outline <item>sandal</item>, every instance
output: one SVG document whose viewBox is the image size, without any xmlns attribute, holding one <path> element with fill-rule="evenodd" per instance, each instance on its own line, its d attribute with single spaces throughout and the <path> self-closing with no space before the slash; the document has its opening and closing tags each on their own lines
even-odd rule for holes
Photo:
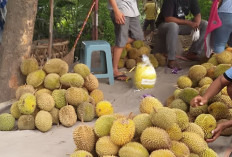
<svg viewBox="0 0 232 157">
<path fill-rule="evenodd" d="M 200 59 L 197 55 L 197 54 L 192 52 L 188 52 L 185 56 L 188 60 L 193 61 L 199 61 Z"/>
<path fill-rule="evenodd" d="M 183 56 L 179 55 L 178 55 L 175 57 L 184 61 L 191 61 L 189 59 Z"/>
<path fill-rule="evenodd" d="M 130 79 L 130 77 L 129 77 L 124 74 L 120 75 L 114 76 L 114 79 L 120 81 L 126 81 Z"/>
<path fill-rule="evenodd" d="M 175 70 L 182 70 L 182 69 L 178 63 L 174 60 L 169 60 L 167 66 L 169 68 Z"/>
</svg>

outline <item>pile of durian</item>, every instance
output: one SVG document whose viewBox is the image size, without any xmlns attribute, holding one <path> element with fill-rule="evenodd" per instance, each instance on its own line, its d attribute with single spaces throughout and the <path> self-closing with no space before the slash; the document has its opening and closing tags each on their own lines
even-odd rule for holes
<svg viewBox="0 0 232 157">
<path fill-rule="evenodd" d="M 117 157 L 115 156 L 124 157 L 217 157 L 217 154 L 210 148 L 208 146 L 205 140 L 205 132 L 199 125 L 190 121 L 188 115 L 182 110 L 177 108 L 173 109 L 166 107 L 156 98 L 152 96 L 147 96 L 140 101 L 140 114 L 133 116 L 131 114 L 128 116 L 117 114 L 105 114 L 99 117 L 93 127 L 83 124 L 76 127 L 73 132 L 73 137 L 76 149 L 69 157 L 80 157 L 84 156 L 93 157 Z M 198 122 L 202 122 L 205 117 L 200 117 Z"/>
<path fill-rule="evenodd" d="M 29 130 L 37 129 L 44 133 L 51 129 L 53 124 L 61 124 L 66 127 L 72 127 L 77 121 L 82 119 L 85 122 L 92 121 L 95 117 L 100 115 L 103 113 L 112 113 L 113 109 L 110 102 L 104 100 L 104 95 L 102 91 L 98 89 L 99 85 L 98 79 L 92 74 L 91 74 L 89 69 L 85 64 L 79 63 L 74 66 L 73 72 L 69 72 L 69 65 L 64 61 L 57 58 L 51 59 L 46 62 L 41 69 L 38 65 L 36 58 L 29 58 L 23 60 L 20 66 L 21 73 L 26 76 L 26 84 L 18 87 L 16 91 L 16 101 L 10 106 L 10 113 L 4 113 L 0 115 L 0 131 L 9 131 L 14 129 Z"/>
<path fill-rule="evenodd" d="M 154 67 L 155 68 L 159 67 L 157 66 L 162 66 L 166 65 L 166 59 L 163 54 L 159 53 L 154 54 L 156 55 L 151 54 L 151 50 L 150 46 L 146 44 L 142 41 L 140 40 L 136 40 L 131 44 L 127 44 L 124 48 L 119 61 L 118 67 L 119 69 L 122 68 L 132 69 L 133 67 L 137 65 L 137 63 L 141 62 L 142 60 L 141 58 L 143 54 L 147 55 L 149 57 L 150 61 Z"/>
<path fill-rule="evenodd" d="M 218 76 L 222 75 L 225 71 L 231 67 L 232 59 L 232 49 L 227 49 L 219 54 L 215 54 L 210 58 L 209 58 L 207 62 L 199 65 L 193 65 L 189 70 L 187 75 L 180 76 L 177 80 L 177 88 L 170 97 L 166 101 L 167 106 L 171 108 L 177 108 L 182 110 L 187 113 L 191 121 L 196 123 L 200 125 L 204 129 L 205 127 L 205 139 L 212 137 L 211 131 L 215 128 L 217 124 L 232 119 L 232 102 L 227 92 L 227 87 L 224 87 L 217 95 L 210 99 L 208 103 L 198 107 L 191 107 L 190 102 L 195 96 L 200 95 L 202 96 L 210 85 Z M 221 135 L 232 135 L 232 127 L 226 129 L 222 131 Z M 202 122 L 198 121 L 201 119 L 198 117 L 201 117 Z M 205 120 L 204 124 L 199 124 L 204 122 Z"/>
</svg>

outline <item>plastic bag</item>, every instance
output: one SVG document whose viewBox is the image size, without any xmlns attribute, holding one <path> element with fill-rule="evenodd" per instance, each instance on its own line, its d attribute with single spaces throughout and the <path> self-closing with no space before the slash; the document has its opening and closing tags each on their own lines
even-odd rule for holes
<svg viewBox="0 0 232 157">
<path fill-rule="evenodd" d="M 137 65 L 134 76 L 134 84 L 137 89 L 148 89 L 153 88 L 156 82 L 156 73 L 155 69 L 152 64 L 151 64 L 148 56 L 144 55 L 142 57 L 142 62 L 137 64 Z"/>
<path fill-rule="evenodd" d="M 198 28 L 194 30 L 193 29 L 191 33 L 192 35 L 192 40 L 193 42 L 198 40 L 200 37 L 200 32 Z"/>
</svg>

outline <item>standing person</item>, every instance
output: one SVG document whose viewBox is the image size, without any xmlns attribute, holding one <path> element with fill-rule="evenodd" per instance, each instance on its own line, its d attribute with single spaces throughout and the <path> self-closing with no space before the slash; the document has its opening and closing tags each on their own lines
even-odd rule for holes
<svg viewBox="0 0 232 157">
<path fill-rule="evenodd" d="M 143 27 L 144 35 L 146 31 L 148 26 L 150 26 L 150 30 L 153 31 L 154 31 L 155 25 L 155 21 L 157 14 L 157 10 L 156 3 L 152 0 L 148 0 L 144 7 L 145 17 L 146 15 Z"/>
<path fill-rule="evenodd" d="M 224 51 L 227 43 L 230 38 L 230 34 L 232 33 L 232 0 L 221 0 L 221 4 L 219 5 L 218 12 L 219 17 L 222 23 L 221 27 L 220 27 L 216 29 L 212 32 L 213 38 L 214 39 L 213 50 L 215 53 L 219 53 Z"/>
<path fill-rule="evenodd" d="M 193 107 L 201 106 L 208 103 L 208 100 L 219 93 L 224 87 L 227 87 L 227 92 L 231 100 L 232 98 L 232 68 L 226 70 L 224 74 L 220 76 L 216 79 L 213 82 L 206 91 L 204 95 L 203 96 L 199 96 L 201 95 L 195 97 L 191 100 L 190 105 Z M 220 135 L 221 132 L 225 129 L 232 126 L 232 120 L 231 120 L 218 124 L 215 130 L 213 130 L 213 135 L 212 139 L 207 139 L 207 142 L 212 142 L 216 140 Z"/>
<path fill-rule="evenodd" d="M 167 53 L 167 65 L 169 68 L 182 69 L 176 61 L 177 45 L 178 39 L 178 35 L 190 35 L 192 30 L 194 30 L 199 29 L 200 33 L 200 36 L 198 40 L 194 41 L 193 42 L 188 52 L 185 57 L 190 60 L 199 60 L 199 54 L 202 53 L 204 46 L 204 35 L 206 31 L 207 23 L 208 25 L 207 21 L 201 19 L 200 9 L 199 8 L 198 1 L 196 0 L 164 0 L 164 2 L 162 6 L 161 11 L 158 17 L 156 24 L 158 27 L 158 33 L 160 38 L 165 45 L 165 46 Z M 191 12 L 194 16 L 193 20 L 186 20 L 185 17 Z"/>
<path fill-rule="evenodd" d="M 140 14 L 137 5 L 137 0 L 108 0 L 109 4 L 110 2 L 110 8 L 109 6 L 112 21 L 113 21 L 115 29 L 115 38 L 116 36 L 115 42 L 115 46 L 113 49 L 113 68 L 114 78 L 117 80 L 121 80 L 123 81 L 128 79 L 128 77 L 124 74 L 118 71 L 118 65 L 120 58 L 123 49 L 127 43 L 131 43 L 135 40 L 144 40 L 143 32 L 140 24 L 139 17 Z"/>
<path fill-rule="evenodd" d="M 205 39 L 206 51 L 206 55 L 208 58 L 210 57 L 212 53 L 220 53 L 224 51 L 227 43 L 229 44 L 227 45 L 231 45 L 232 24 L 232 1 L 230 0 L 214 0 L 212 4 L 212 5 L 208 22 L 209 22 L 208 25 L 206 32 Z"/>
</svg>

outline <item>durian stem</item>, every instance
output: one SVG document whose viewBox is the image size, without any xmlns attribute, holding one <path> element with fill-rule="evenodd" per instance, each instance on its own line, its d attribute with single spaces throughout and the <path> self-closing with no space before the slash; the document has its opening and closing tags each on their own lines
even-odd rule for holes
<svg viewBox="0 0 232 157">
<path fill-rule="evenodd" d="M 70 87 L 72 87 L 71 82 L 68 82 Z"/>
<path fill-rule="evenodd" d="M 156 112 L 157 114 L 157 110 L 154 106 L 153 108 L 154 112 Z"/>
<path fill-rule="evenodd" d="M 38 90 L 37 88 L 32 94 L 35 95 L 35 94 Z"/>
<path fill-rule="evenodd" d="M 129 72 L 131 72 L 137 67 L 135 66 L 131 68 Z"/>
<path fill-rule="evenodd" d="M 89 98 L 89 102 L 94 106 L 96 106 L 96 104 L 94 100 L 90 95 Z"/>
<path fill-rule="evenodd" d="M 84 124 L 83 115 L 83 113 L 81 113 L 81 123 Z"/>
<path fill-rule="evenodd" d="M 133 112 L 130 112 L 130 113 L 127 118 L 128 119 L 132 119 L 132 116 Z"/>
<path fill-rule="evenodd" d="M 203 123 L 204 123 L 204 122 L 207 117 L 205 116 L 203 120 L 202 119 Z"/>
</svg>

